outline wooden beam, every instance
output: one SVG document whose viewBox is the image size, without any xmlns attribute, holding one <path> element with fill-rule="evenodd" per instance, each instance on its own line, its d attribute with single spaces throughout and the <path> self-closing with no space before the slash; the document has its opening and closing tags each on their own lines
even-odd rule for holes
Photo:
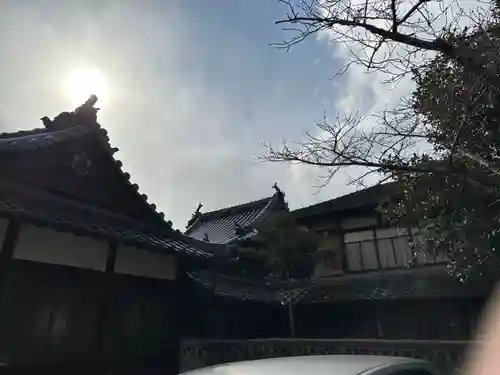
<svg viewBox="0 0 500 375">
<path fill-rule="evenodd" d="M 4 288 L 7 277 L 7 273 L 9 265 L 13 256 L 14 251 L 17 243 L 21 225 L 18 220 L 13 219 L 9 221 L 9 222 L 2 245 L 0 252 L 0 298 L 3 296 Z"/>
<path fill-rule="evenodd" d="M 116 260 L 117 248 L 118 248 L 117 243 L 113 242 L 109 242 L 109 246 L 107 258 L 105 272 L 106 274 L 113 273 L 114 273 L 114 268 Z"/>
<path fill-rule="evenodd" d="M 112 306 L 112 301 L 111 301 L 114 290 L 113 286 L 114 282 L 113 277 L 117 251 L 118 246 L 116 242 L 112 241 L 109 244 L 105 270 L 104 275 L 101 274 L 103 282 L 102 289 L 100 310 L 97 322 L 97 332 L 99 353 L 102 355 L 107 352 L 108 339 L 107 335 L 109 332 L 106 328 L 110 315 L 110 310 Z"/>
<path fill-rule="evenodd" d="M 181 349 L 181 340 L 184 336 L 186 332 L 185 332 L 190 323 L 188 309 L 190 309 L 193 302 L 191 293 L 189 293 L 187 289 L 189 282 L 186 272 L 188 268 L 186 263 L 189 262 L 185 259 L 176 258 L 176 277 L 173 281 L 175 290 L 174 295 L 175 300 L 172 305 L 173 313 L 171 316 L 173 328 L 172 346 L 170 349 L 172 353 L 167 369 L 169 374 L 177 374 L 181 373 L 180 355 L 175 353 L 180 353 Z"/>
</svg>

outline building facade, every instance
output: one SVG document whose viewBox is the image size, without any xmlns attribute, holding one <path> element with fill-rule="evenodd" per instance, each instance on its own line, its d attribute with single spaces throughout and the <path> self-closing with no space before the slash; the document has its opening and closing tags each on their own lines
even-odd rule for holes
<svg viewBox="0 0 500 375">
<path fill-rule="evenodd" d="M 73 373 L 80 368 L 94 367 L 97 372 L 119 367 L 143 371 L 146 366 L 155 366 L 167 373 L 177 374 L 178 345 L 181 332 L 178 322 L 184 301 L 182 278 L 184 264 L 202 264 L 212 257 L 210 246 L 173 230 L 171 226 L 131 181 L 121 164 L 113 155 L 117 150 L 111 146 L 105 130 L 96 121 L 95 97 L 74 111 L 62 113 L 52 120 L 43 117 L 45 128 L 0 134 L 0 358 L 3 366 L 62 366 Z"/>
<path fill-rule="evenodd" d="M 491 284 L 483 280 L 463 284 L 448 274 L 446 257 L 440 254 L 413 253 L 409 240 L 418 241 L 418 232 L 388 226 L 379 215 L 377 208 L 382 202 L 397 193 L 396 185 L 387 183 L 291 212 L 298 224 L 316 232 L 322 237 L 322 242 L 315 255 L 315 266 L 310 278 L 287 282 L 271 283 L 253 278 L 224 274 L 210 270 L 201 270 L 191 275 L 195 283 L 212 295 L 211 306 L 229 304 L 235 309 L 237 301 L 242 304 L 241 311 L 246 312 L 265 304 L 269 305 L 270 316 L 275 317 L 280 314 L 283 321 L 288 321 L 285 306 L 293 305 L 296 336 L 306 338 L 349 338 L 439 340 L 466 340 L 470 338 L 483 304 L 491 290 Z M 284 324 L 270 325 L 266 337 L 280 337 L 291 334 Z M 228 322 L 233 322 L 234 326 L 246 326 L 248 317 L 243 313 L 238 318 L 224 318 Z"/>
<path fill-rule="evenodd" d="M 290 336 L 290 305 L 294 313 L 296 336 L 311 338 L 362 338 L 455 340 L 468 338 L 491 286 L 486 284 L 462 284 L 447 275 L 444 258 L 439 255 L 413 255 L 407 242 L 414 233 L 385 225 L 377 213 L 376 206 L 394 191 L 395 185 L 379 186 L 291 212 L 297 223 L 319 233 L 323 240 L 315 255 L 315 268 L 309 278 L 276 283 L 246 270 L 244 262 L 234 251 L 236 245 L 253 237 L 258 227 L 274 214 L 288 209 L 283 192 L 275 185 L 275 193 L 267 198 L 203 214 L 199 205 L 184 234 L 174 229 L 139 190 L 116 159 L 106 131 L 97 123 L 95 97 L 91 99 L 73 112 L 63 112 L 53 119 L 43 118 L 44 128 L 0 134 L 0 356 L 3 366 L 34 366 L 38 374 L 41 366 L 54 366 L 66 372 L 129 373 L 177 374 L 180 338 L 250 339 Z"/>
</svg>

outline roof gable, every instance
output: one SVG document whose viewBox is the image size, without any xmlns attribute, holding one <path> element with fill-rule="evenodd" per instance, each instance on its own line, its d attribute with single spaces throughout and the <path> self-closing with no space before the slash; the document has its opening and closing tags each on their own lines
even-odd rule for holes
<svg viewBox="0 0 500 375">
<path fill-rule="evenodd" d="M 106 131 L 96 123 L 78 125 L 59 130 L 38 129 L 31 131 L 0 135 L 0 167 L 2 171 L 0 181 L 9 181 L 32 187 L 83 203 L 95 206 L 145 222 L 161 225 L 165 224 L 162 215 L 155 211 L 155 206 L 147 203 L 147 197 L 139 193 L 138 185 L 130 183 L 130 175 L 121 170 L 121 162 L 114 159 L 113 154 L 118 150 L 110 146 Z"/>
<path fill-rule="evenodd" d="M 0 216 L 17 218 L 78 235 L 112 239 L 118 242 L 163 251 L 172 251 L 204 257 L 212 257 L 212 249 L 206 250 L 208 244 L 188 238 L 171 228 L 171 223 L 164 221 L 162 213 L 158 213 L 154 204 L 148 204 L 146 196 L 139 193 L 138 186 L 130 181 L 130 175 L 121 169 L 122 163 L 112 156 L 118 150 L 111 147 L 107 133 L 97 122 L 94 102 L 89 101 L 71 113 L 63 112 L 52 121 L 46 117 L 42 118 L 46 128 L 0 134 Z"/>
<path fill-rule="evenodd" d="M 267 217 L 272 213 L 286 208 L 286 204 L 284 200 L 284 194 L 278 190 L 273 196 L 239 205 L 204 213 L 199 213 L 197 218 L 187 229 L 185 234 L 192 238 L 200 240 L 207 240 L 212 243 L 228 243 L 240 238 L 247 232 Z"/>
</svg>

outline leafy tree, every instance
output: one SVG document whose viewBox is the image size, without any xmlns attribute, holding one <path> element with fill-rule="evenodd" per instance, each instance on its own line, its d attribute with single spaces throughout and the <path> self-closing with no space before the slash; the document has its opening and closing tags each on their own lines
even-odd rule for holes
<svg viewBox="0 0 500 375">
<path fill-rule="evenodd" d="M 319 236 L 303 227 L 298 226 L 293 217 L 288 211 L 284 211 L 275 214 L 257 227 L 257 234 L 246 245 L 239 248 L 240 258 L 242 262 L 249 259 L 261 259 L 267 271 L 268 277 L 271 281 L 289 281 L 293 279 L 305 278 L 311 275 L 313 267 L 313 259 L 312 254 L 318 249 L 319 243 Z M 293 309 L 291 303 L 287 304 L 290 321 L 290 329 L 292 337 L 295 336 L 295 331 Z"/>
<path fill-rule="evenodd" d="M 498 276 L 499 255 L 497 251 L 500 239 L 500 177 L 497 171 L 500 164 L 500 123 L 499 90 L 479 79 L 476 74 L 456 63 L 451 63 L 442 56 L 437 56 L 420 72 L 414 74 L 417 88 L 413 94 L 413 111 L 419 116 L 421 124 L 425 127 L 427 140 L 434 148 L 433 159 L 425 155 L 413 158 L 412 163 L 419 166 L 440 165 L 427 173 L 400 173 L 394 175 L 402 187 L 402 199 L 384 209 L 385 213 L 401 225 L 420 228 L 422 241 L 415 244 L 416 250 L 430 250 L 448 254 L 452 271 L 463 280 L 474 275 Z M 492 27 L 489 31 L 479 32 L 464 37 L 469 45 L 497 68 L 499 60 L 496 50 L 491 50 L 489 41 L 496 38 L 498 30 Z"/>
<path fill-rule="evenodd" d="M 404 10 L 403 2 L 388 0 L 354 3 L 338 0 L 324 0 L 311 3 L 284 1 L 290 9 L 287 19 L 279 22 L 294 24 L 298 35 L 282 45 L 288 47 L 319 31 L 327 31 L 334 40 L 354 44 L 352 63 L 362 63 L 367 69 L 385 71 L 393 81 L 411 73 L 416 85 L 414 93 L 395 110 L 386 111 L 368 118 L 355 113 L 332 123 L 327 119 L 317 124 L 322 136 L 306 135 L 306 139 L 292 147 L 285 143 L 281 149 L 270 147 L 263 159 L 278 162 L 295 162 L 322 167 L 327 171 L 326 184 L 344 167 L 362 167 L 364 171 L 354 181 L 362 184 L 365 176 L 376 173 L 379 182 L 390 180 L 397 181 L 401 187 L 401 196 L 393 203 L 381 208 L 388 218 L 419 233 L 414 242 L 415 251 L 445 252 L 450 260 L 450 269 L 462 279 L 478 274 L 492 274 L 498 267 L 500 184 L 499 74 L 498 37 L 500 33 L 498 3 L 494 2 L 491 11 L 475 13 L 468 27 L 460 28 L 456 20 L 465 14 L 459 12 L 453 21 L 443 23 L 431 10 L 432 0 L 419 0 Z M 434 51 L 430 57 L 417 59 L 417 52 Z M 440 13 L 447 14 L 448 8 Z"/>
<path fill-rule="evenodd" d="M 317 250 L 319 243 L 319 239 L 316 234 L 302 227 L 298 226 L 293 217 L 288 211 L 283 211 L 272 216 L 268 220 L 257 227 L 257 234 L 254 239 L 255 246 L 254 251 L 258 252 L 265 260 L 265 264 L 270 276 L 274 279 L 285 280 L 302 278 L 310 276 L 313 264 L 311 255 Z"/>
</svg>

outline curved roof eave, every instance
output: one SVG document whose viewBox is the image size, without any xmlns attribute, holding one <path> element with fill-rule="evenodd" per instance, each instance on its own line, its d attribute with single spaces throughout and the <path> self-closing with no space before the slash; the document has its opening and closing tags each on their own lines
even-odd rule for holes
<svg viewBox="0 0 500 375">
<path fill-rule="evenodd" d="M 128 241 L 138 245 L 142 244 L 151 249 L 172 249 L 176 252 L 184 252 L 206 258 L 213 257 L 212 253 L 204 251 L 179 231 L 174 231 L 164 219 L 164 214 L 156 211 L 156 205 L 148 203 L 146 194 L 140 194 L 138 185 L 131 182 L 130 175 L 122 170 L 122 162 L 115 159 L 113 155 L 119 149 L 111 147 L 106 130 L 101 127 L 99 123 L 95 122 L 90 124 L 69 126 L 63 129 L 55 130 L 40 128 L 31 130 L 0 134 L 0 155 L 17 153 L 40 148 L 50 147 L 80 137 L 92 134 L 96 135 L 99 142 L 106 151 L 118 170 L 123 182 L 133 189 L 138 198 L 150 209 L 152 215 L 156 217 L 160 225 L 158 229 L 161 233 L 160 237 L 168 239 L 167 243 L 161 239 L 157 238 L 148 243 L 148 241 L 136 240 Z M 46 225 L 50 223 L 63 231 L 73 232 L 76 226 L 61 224 L 59 220 L 52 222 L 38 218 L 34 213 L 18 207 L 20 212 L 14 212 L 15 206 L 5 201 L 3 215 L 9 217 L 22 217 L 29 220 L 38 225 Z M 89 227 L 83 230 L 78 228 L 77 232 L 87 234 L 91 236 L 112 238 L 113 229 L 105 236 L 102 230 Z M 123 242 L 127 242 L 124 238 L 120 238 Z M 153 235 L 158 237 L 158 232 Z"/>
</svg>

